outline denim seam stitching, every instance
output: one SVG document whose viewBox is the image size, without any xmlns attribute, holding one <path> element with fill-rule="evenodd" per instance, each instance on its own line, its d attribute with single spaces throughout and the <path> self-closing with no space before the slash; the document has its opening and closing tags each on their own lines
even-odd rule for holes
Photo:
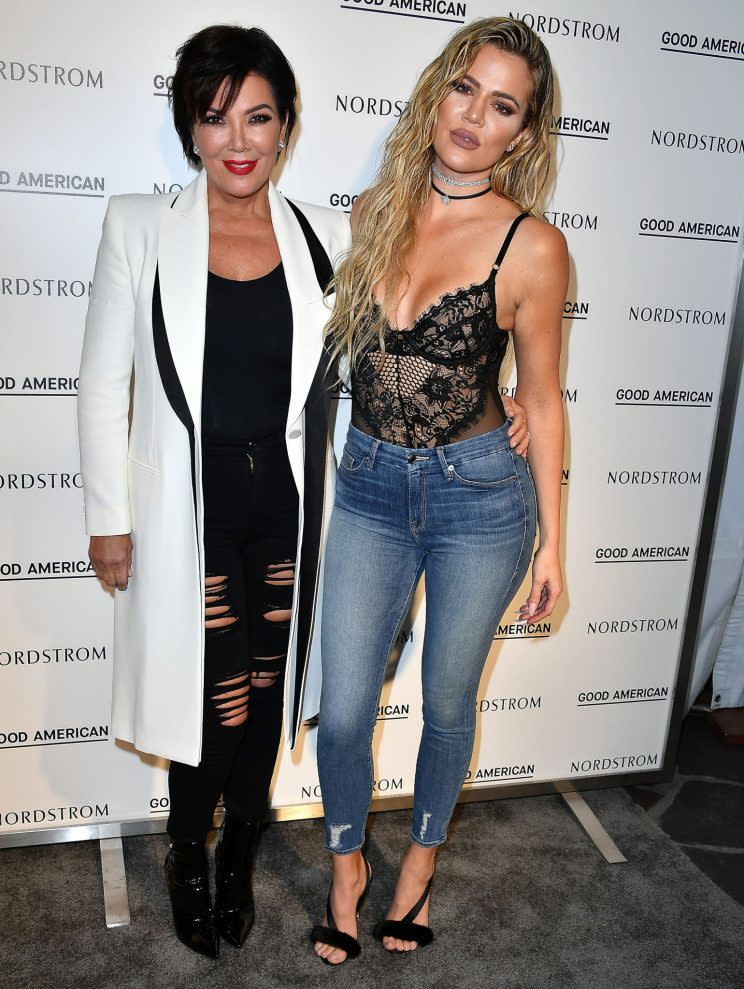
<svg viewBox="0 0 744 989">
<path fill-rule="evenodd" d="M 494 488 L 505 485 L 519 479 L 516 474 L 511 475 L 507 478 L 495 481 L 475 481 L 466 479 L 459 475 L 453 465 L 449 465 L 453 476 L 462 483 L 470 486 L 482 488 Z"/>
<path fill-rule="evenodd" d="M 518 569 L 521 558 L 524 551 L 527 528 L 527 516 L 528 518 L 527 506 L 521 481 L 517 473 L 517 478 L 523 505 L 523 536 L 522 543 L 512 576 L 502 599 L 501 606 L 502 609 L 501 616 L 503 616 L 503 608 L 507 602 L 504 599 L 508 593 Z M 515 455 L 510 451 L 513 461 Z"/>
<path fill-rule="evenodd" d="M 427 514 L 427 481 L 428 471 L 422 471 L 420 474 L 420 493 L 421 515 L 414 537 L 415 539 L 425 526 Z"/>
<path fill-rule="evenodd" d="M 512 575 L 505 589 L 499 608 L 499 621 L 503 613 L 507 596 L 517 573 L 524 549 L 526 537 L 527 525 L 527 510 L 521 483 L 517 474 L 524 510 L 523 523 L 523 538 Z M 468 764 L 472 756 L 473 744 L 471 741 L 470 750 L 466 759 L 463 760 L 464 764 L 461 770 L 460 781 L 455 798 L 450 811 L 450 818 L 462 789 Z M 469 686 L 468 694 L 472 693 L 473 689 L 473 681 L 476 680 L 476 671 L 474 669 Z M 411 839 L 418 844 L 422 844 L 416 839 L 413 827 L 411 829 Z M 477 673 L 477 681 L 480 681 L 484 666 Z M 475 720 L 474 718 L 472 734 L 474 738 L 475 732 Z M 436 843 L 441 844 L 446 839 L 446 833 L 444 838 Z M 414 793 L 414 819 L 415 817 L 415 791 Z M 492 646 L 489 645 L 489 653 Z M 510 452 L 513 460 L 514 455 Z"/>
<path fill-rule="evenodd" d="M 377 685 L 377 700 L 375 704 L 375 716 L 380 705 L 380 696 L 387 671 L 393 644 L 398 636 L 405 617 L 411 605 L 411 600 L 415 588 L 421 575 L 420 569 L 424 554 L 418 565 L 401 610 L 386 652 L 387 660 L 381 670 Z M 372 794 L 375 780 L 375 767 L 372 752 L 372 742 L 377 724 L 376 716 L 372 723 L 372 729 L 369 735 L 369 790 Z M 369 815 L 369 803 L 366 810 Z"/>
<path fill-rule="evenodd" d="M 354 465 L 355 458 L 349 454 L 345 453 L 342 457 L 341 464 L 342 468 L 348 473 L 356 473 L 365 466 L 366 460 L 366 456 L 362 458 L 358 465 L 359 466 L 349 466 L 346 461 L 348 457 Z"/>
<path fill-rule="evenodd" d="M 511 449 L 509 452 L 513 462 L 515 470 L 515 476 L 519 486 L 522 499 L 524 514 L 523 521 L 524 531 L 522 550 L 524 547 L 524 539 L 526 536 L 527 510 L 527 504 L 525 498 L 523 486 L 518 473 L 515 454 Z M 512 579 L 513 581 L 514 574 L 513 573 Z M 516 574 L 516 567 L 514 572 Z"/>
<path fill-rule="evenodd" d="M 445 843 L 447 839 L 446 834 L 443 838 L 429 842 L 424 842 L 416 838 L 412 828 L 410 836 L 412 842 L 420 846 L 420 847 L 429 848 L 437 847 Z"/>
<path fill-rule="evenodd" d="M 416 527 L 412 523 L 412 516 L 413 504 L 412 499 L 411 476 L 410 470 L 407 470 L 406 475 L 408 518 L 408 529 L 414 541 L 418 544 L 416 533 Z"/>
<path fill-rule="evenodd" d="M 377 696 L 377 701 L 374 707 L 374 717 L 369 737 L 368 753 L 369 789 L 371 794 L 373 790 L 374 778 L 374 763 L 372 749 L 372 741 L 376 725 L 376 716 L 385 675 L 389 663 L 389 659 L 393 644 L 399 632 L 406 614 L 409 608 L 416 584 L 421 575 L 421 566 L 425 554 L 422 553 L 402 608 L 387 649 L 387 660 L 382 667 L 378 681 Z M 326 840 L 324 840 L 324 849 L 335 854 L 347 854 L 364 846 L 364 841 L 354 849 L 340 851 L 330 848 Z M 365 813 L 365 823 L 368 816 L 369 804 Z M 364 825 L 362 833 L 364 836 Z"/>
<path fill-rule="evenodd" d="M 476 723 L 475 714 L 471 712 L 472 721 L 469 732 L 470 736 L 470 744 L 459 772 L 459 783 L 457 787 L 454 799 L 451 804 L 447 820 L 449 822 L 462 790 L 468 765 L 472 756 L 473 751 Z M 477 687 L 483 672 L 484 666 L 491 648 L 490 643 L 484 661 L 479 670 L 475 668 L 472 673 L 466 693 L 469 697 L 477 692 Z M 424 847 L 431 847 L 424 844 L 416 838 L 413 825 L 411 831 L 411 838 L 415 843 L 420 844 Z M 444 836 L 431 844 L 441 844 L 446 841 L 447 835 L 446 830 Z M 469 709 L 474 707 L 475 698 L 472 697 L 473 703 L 469 705 Z M 510 587 L 514 577 L 513 573 L 508 586 Z M 524 540 L 519 555 L 520 560 L 524 544 Z M 414 822 L 415 820 L 415 804 L 414 806 Z"/>
<path fill-rule="evenodd" d="M 333 511 L 343 515 L 344 521 L 347 524 L 366 532 L 370 532 L 377 535 L 378 534 L 378 530 L 360 524 L 353 520 L 360 518 L 348 510 L 334 505 Z"/>
</svg>

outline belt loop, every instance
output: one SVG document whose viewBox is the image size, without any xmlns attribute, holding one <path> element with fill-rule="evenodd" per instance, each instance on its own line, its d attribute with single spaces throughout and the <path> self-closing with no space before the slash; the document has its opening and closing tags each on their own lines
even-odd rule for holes
<svg viewBox="0 0 744 989">
<path fill-rule="evenodd" d="M 381 442 L 379 439 L 375 438 L 372 443 L 369 451 L 367 455 L 367 469 L 372 469 L 374 465 L 376 454 Z"/>
<path fill-rule="evenodd" d="M 444 447 L 440 446 L 436 448 L 436 450 L 440 463 L 441 468 L 445 478 L 449 478 L 448 469 L 448 463 L 444 451 Z"/>
</svg>

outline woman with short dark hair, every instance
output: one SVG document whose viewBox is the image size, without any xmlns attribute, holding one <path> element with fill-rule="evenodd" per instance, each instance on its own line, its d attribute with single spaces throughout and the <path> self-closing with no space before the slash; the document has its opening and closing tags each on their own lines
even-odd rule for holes
<svg viewBox="0 0 744 989">
<path fill-rule="evenodd" d="M 262 29 L 217 25 L 201 30 L 177 50 L 177 66 L 171 86 L 170 100 L 175 128 L 188 161 L 198 170 L 201 166 L 201 155 L 194 142 L 194 122 L 204 121 L 218 90 L 225 109 L 233 104 L 247 75 L 261 76 L 271 88 L 279 118 L 283 121 L 283 148 L 288 145 L 297 120 L 296 99 L 297 95 L 296 82 L 291 66 L 281 50 Z"/>
<path fill-rule="evenodd" d="M 283 707 L 287 740 L 293 746 L 301 718 L 317 713 L 319 688 L 313 636 L 318 566 L 333 482 L 321 332 L 330 311 L 322 297 L 336 257 L 348 246 L 348 220 L 341 212 L 287 201 L 269 181 L 278 157 L 288 144 L 296 119 L 296 85 L 290 64 L 271 38 L 259 29 L 217 25 L 200 31 L 180 47 L 172 94 L 174 121 L 186 156 L 200 175 L 178 195 L 113 197 L 107 210 L 88 313 L 79 387 L 79 432 L 91 560 L 100 579 L 116 588 L 113 731 L 145 752 L 171 758 L 169 832 L 173 841 L 164 864 L 178 937 L 194 950 L 216 958 L 220 937 L 242 946 L 254 920 L 251 873 L 282 727 Z M 204 843 L 220 793 L 227 811 L 216 851 L 216 902 L 212 910 Z M 131 372 L 135 371 L 131 428 L 128 423 Z"/>
</svg>

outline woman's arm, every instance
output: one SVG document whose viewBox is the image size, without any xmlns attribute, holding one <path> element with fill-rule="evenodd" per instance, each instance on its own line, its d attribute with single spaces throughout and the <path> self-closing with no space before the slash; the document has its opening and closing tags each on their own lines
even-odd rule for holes
<svg viewBox="0 0 744 989">
<path fill-rule="evenodd" d="M 559 372 L 563 312 L 568 280 L 568 256 L 565 238 L 558 229 L 547 224 L 529 221 L 517 257 L 516 280 L 521 288 L 514 324 L 514 339 L 518 381 L 516 399 L 525 408 L 532 435 L 528 458 L 536 487 L 539 527 L 539 547 L 534 559 L 532 588 L 527 602 L 520 610 L 520 620 L 540 620 L 550 615 L 562 590 L 562 581 L 559 558 L 561 481 L 563 458 L 563 406 L 560 389 Z"/>
<path fill-rule="evenodd" d="M 122 242 L 122 230 L 117 200 L 111 198 L 104 221 L 87 315 L 78 389 L 78 431 L 85 504 L 86 532 L 92 537 L 89 554 L 98 575 L 104 582 L 122 589 L 126 587 L 131 565 L 131 543 L 127 470 L 128 416 L 134 343 L 134 302 L 131 277 Z"/>
</svg>

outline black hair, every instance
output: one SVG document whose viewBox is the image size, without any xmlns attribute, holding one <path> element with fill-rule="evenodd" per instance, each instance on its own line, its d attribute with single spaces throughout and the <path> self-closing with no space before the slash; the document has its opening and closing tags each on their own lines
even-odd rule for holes
<svg viewBox="0 0 744 989">
<path fill-rule="evenodd" d="M 214 25 L 201 30 L 189 38 L 177 51 L 177 63 L 169 99 L 176 129 L 186 157 L 197 168 L 201 161 L 194 151 L 192 132 L 194 124 L 204 119 L 220 87 L 227 81 L 222 103 L 218 110 L 222 115 L 233 105 L 246 76 L 251 73 L 263 77 L 272 89 L 280 117 L 286 122 L 284 139 L 287 145 L 296 121 L 296 82 L 291 66 L 281 50 L 267 33 L 260 29 L 226 25 Z"/>
</svg>

